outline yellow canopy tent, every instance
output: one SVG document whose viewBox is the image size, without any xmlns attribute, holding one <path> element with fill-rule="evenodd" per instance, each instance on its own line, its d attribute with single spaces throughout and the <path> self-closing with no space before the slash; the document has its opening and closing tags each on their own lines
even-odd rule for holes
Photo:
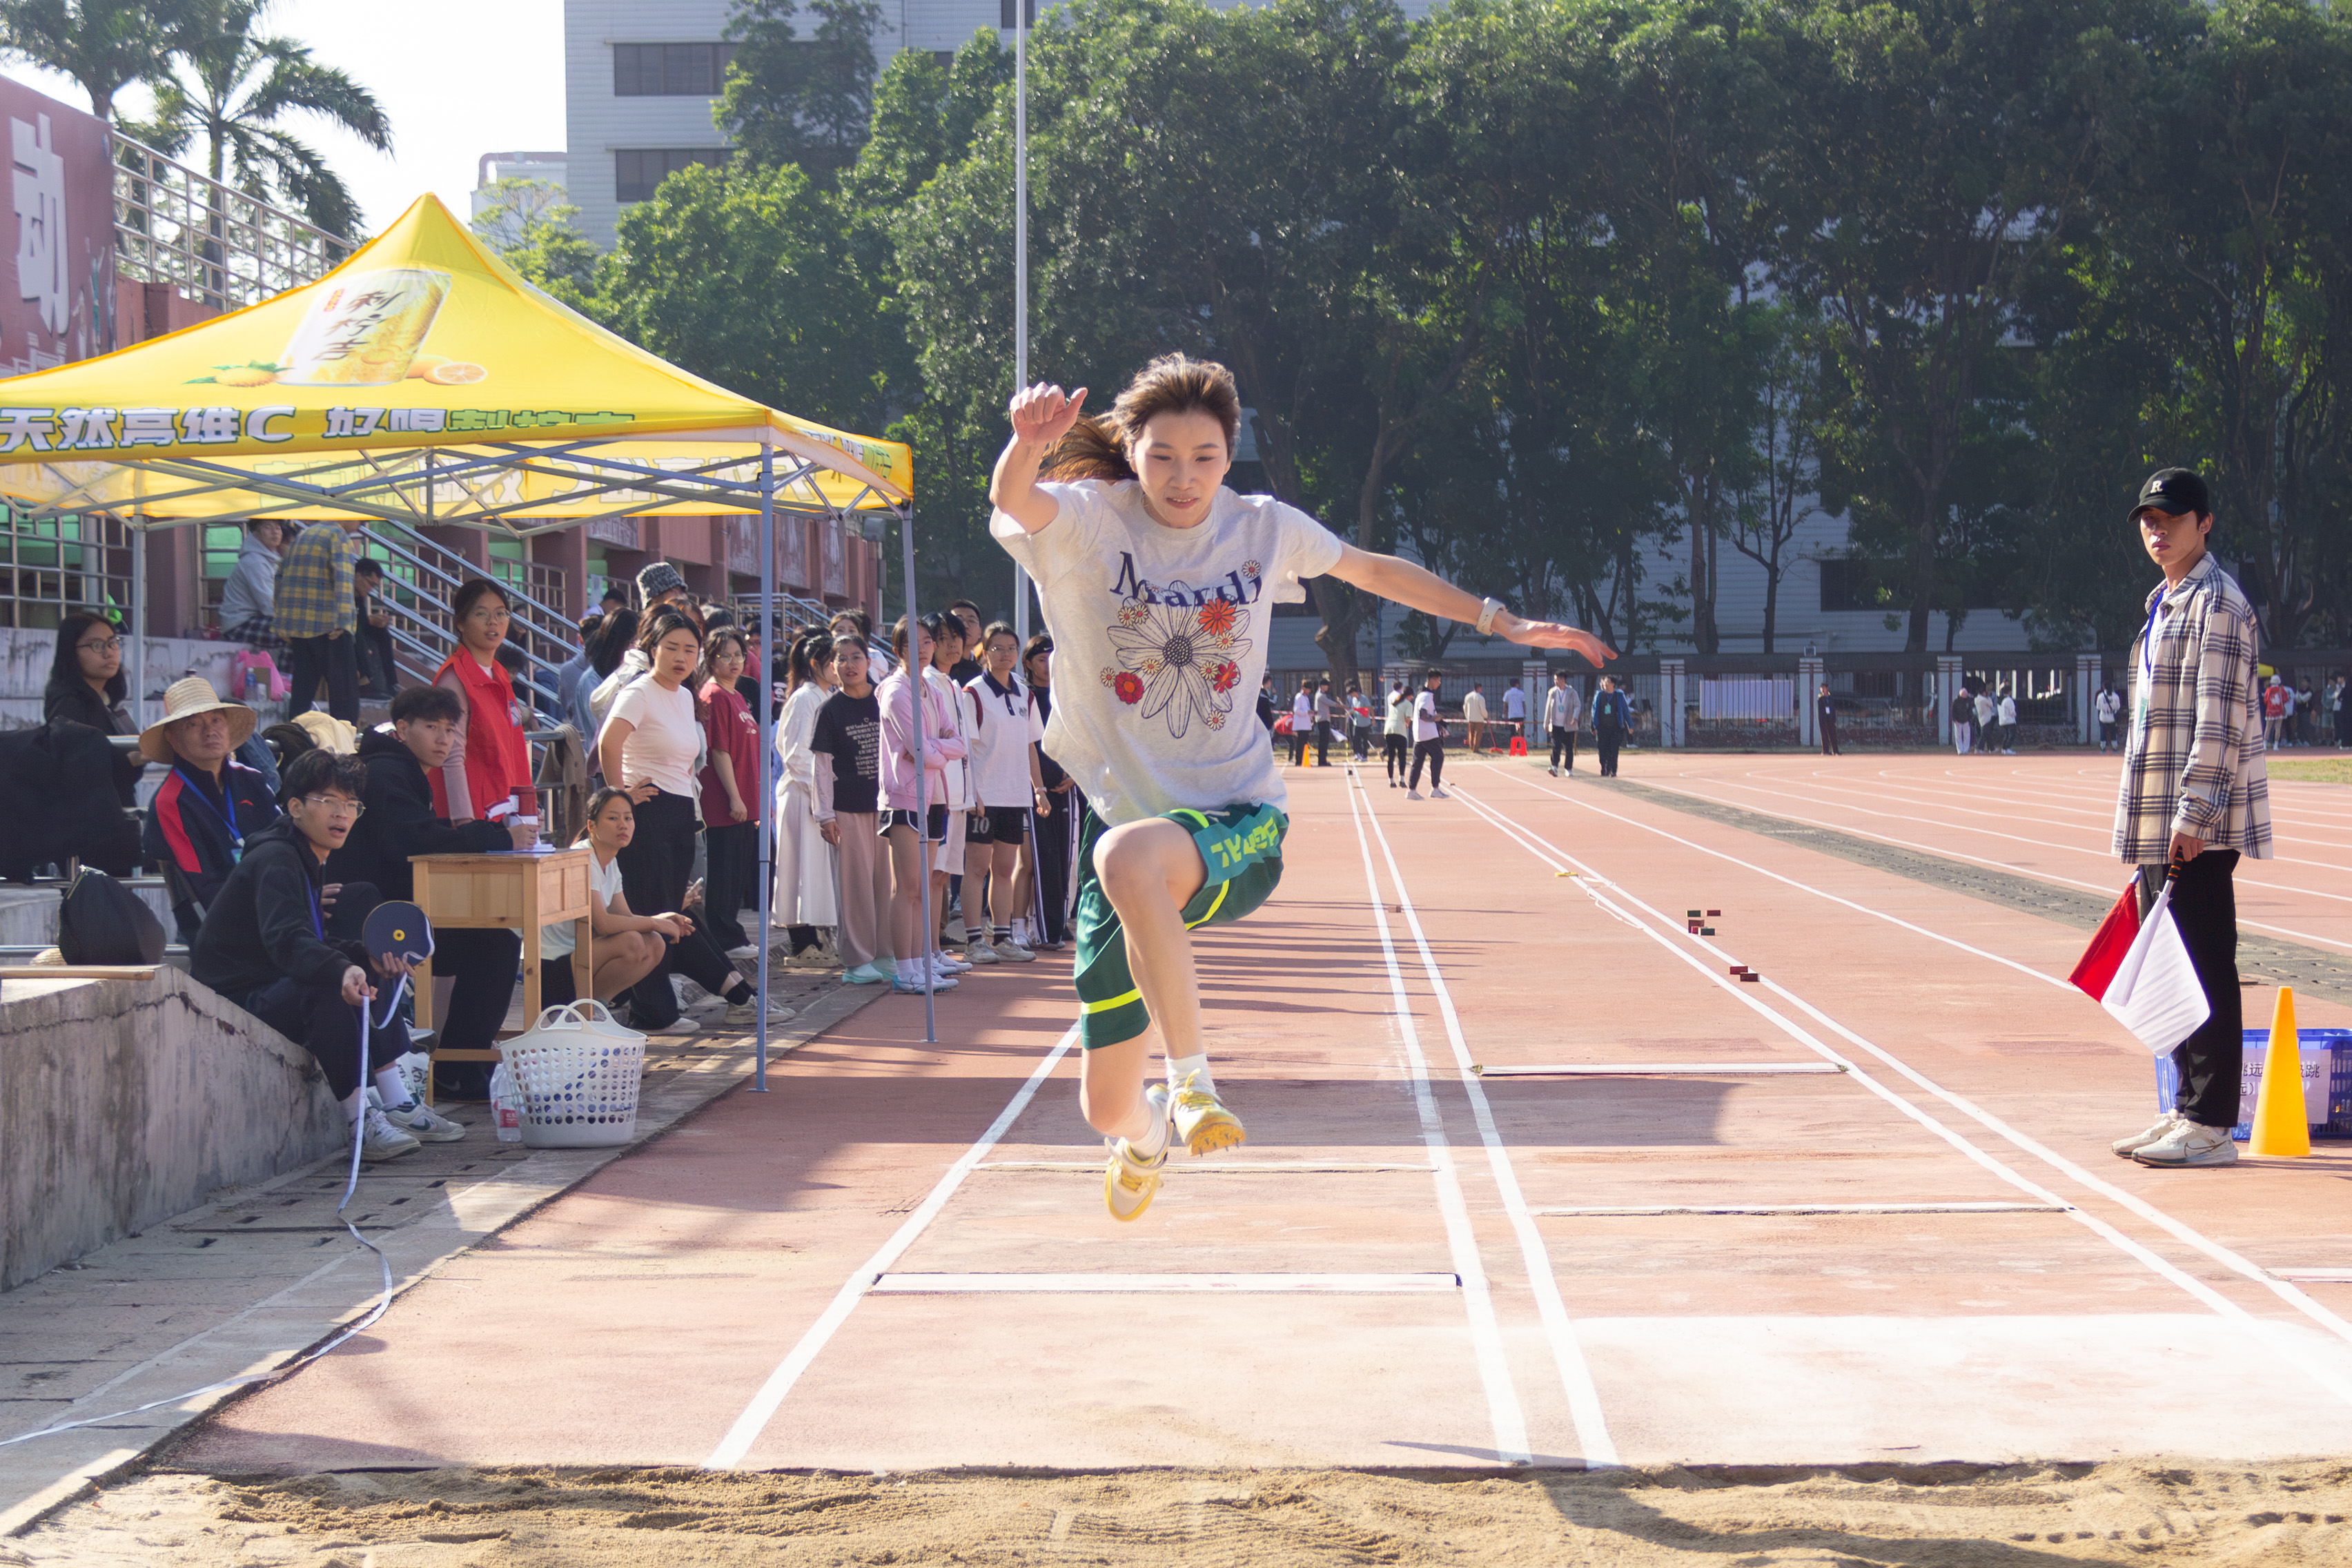
<svg viewBox="0 0 2352 1568">
<path fill-rule="evenodd" d="M 487 250 L 429 194 L 325 278 L 239 311 L 104 356 L 0 381 L 0 494 L 33 518 L 103 510 L 141 530 L 262 516 L 483 526 L 521 538 L 614 516 L 758 512 L 764 606 L 776 606 L 773 513 L 911 513 L 909 448 L 797 419 L 699 379 L 604 330 L 537 289 Z M 144 632 L 144 551 L 132 551 L 132 626 Z M 144 718 L 144 636 L 132 637 L 133 697 Z M 761 944 L 760 1083 L 763 1088 L 767 952 Z M 768 704 L 759 704 L 763 773 L 773 770 Z M 764 930 L 772 885 L 763 835 L 760 900 Z"/>
</svg>

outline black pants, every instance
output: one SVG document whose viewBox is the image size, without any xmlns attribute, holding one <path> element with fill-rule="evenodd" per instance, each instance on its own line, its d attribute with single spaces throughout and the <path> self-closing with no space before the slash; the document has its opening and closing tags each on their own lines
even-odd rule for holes
<svg viewBox="0 0 2352 1568">
<path fill-rule="evenodd" d="M 1039 940 L 1052 945 L 1066 942 L 1075 825 L 1073 816 L 1082 797 L 1075 788 L 1053 795 L 1054 813 L 1035 819 L 1034 842 L 1035 888 L 1040 928 Z"/>
<path fill-rule="evenodd" d="M 331 637 L 289 638 L 291 693 L 288 710 L 289 721 L 314 708 L 314 693 L 322 679 L 329 689 L 328 711 L 335 718 L 356 724 L 359 714 L 355 643 L 351 634 Z"/>
<path fill-rule="evenodd" d="M 1329 733 L 1328 725 L 1318 721 L 1312 726 L 1311 735 L 1318 752 L 1318 765 L 1328 765 Z M 1296 765 L 1304 765 L 1309 738 L 1309 733 L 1294 730 L 1292 763 Z"/>
<path fill-rule="evenodd" d="M 635 807 L 635 829 L 631 842 L 618 855 L 625 900 L 633 914 L 652 915 L 679 910 L 692 873 L 698 834 L 693 801 L 685 796 L 659 791 Z M 659 1026 L 674 1020 L 678 1011 L 669 980 L 672 967 L 667 959 L 627 994 L 639 1027 Z"/>
<path fill-rule="evenodd" d="M 1393 782 L 1401 782 L 1406 774 L 1410 747 L 1407 738 L 1402 733 L 1384 733 L 1383 740 L 1384 759 L 1389 778 Z"/>
<path fill-rule="evenodd" d="M 1554 725 L 1549 730 L 1551 767 L 1572 772 L 1577 733 L 1575 730 Z"/>
<path fill-rule="evenodd" d="M 1438 739 L 1416 742 L 1412 753 L 1408 787 L 1417 790 L 1423 761 L 1427 760 L 1433 790 L 1441 787 L 1444 742 L 1442 736 Z"/>
<path fill-rule="evenodd" d="M 288 1037 L 300 1042 L 319 1061 L 337 1101 L 348 1099 L 375 1071 L 388 1068 L 411 1047 L 406 1027 L 398 1016 L 371 1028 L 365 1073 L 361 1069 L 359 1008 L 343 1002 L 339 987 L 309 986 L 290 978 L 281 978 L 244 997 L 231 999 Z M 379 998 L 369 1005 L 380 1013 L 388 998 L 380 991 Z"/>
<path fill-rule="evenodd" d="M 397 674 L 392 634 L 390 627 L 376 627 L 363 623 L 356 635 L 359 640 L 355 652 L 359 678 L 368 686 L 373 696 L 386 702 L 397 689 Z"/>
<path fill-rule="evenodd" d="M 491 1050 L 515 992 L 520 949 L 518 931 L 486 928 L 455 928 L 435 932 L 434 975 L 453 981 L 447 1010 L 438 1020 L 437 1044 L 453 1049 Z M 436 1095 L 464 1100 L 486 1100 L 494 1064 L 483 1062 L 436 1062 L 434 1073 Z M 542 976 L 558 967 L 545 964 Z M 556 999 L 542 995 L 543 1004 Z"/>
<path fill-rule="evenodd" d="M 1821 726 L 1821 743 L 1822 754 L 1833 756 L 1840 754 L 1838 731 L 1834 721 L 1823 720 Z"/>
<path fill-rule="evenodd" d="M 740 924 L 740 910 L 756 905 L 761 823 L 755 821 L 704 828 L 706 859 L 705 900 L 708 927 L 724 952 L 754 944 Z"/>
<path fill-rule="evenodd" d="M 1623 731 L 1621 726 L 1605 724 L 1595 727 L 1601 776 L 1615 776 L 1618 770 L 1618 753 L 1623 739 Z"/>
<path fill-rule="evenodd" d="M 2211 1010 L 2208 1020 L 2172 1051 L 2179 1082 L 2174 1108 L 2193 1121 L 2210 1127 L 2231 1127 L 2240 1120 L 2243 1016 L 2235 954 L 2238 937 L 2232 874 L 2240 855 L 2234 851 L 2208 849 L 2183 866 L 2169 908 Z M 2140 907 L 2144 914 L 2163 883 L 2163 866 L 2140 867 Z"/>
</svg>

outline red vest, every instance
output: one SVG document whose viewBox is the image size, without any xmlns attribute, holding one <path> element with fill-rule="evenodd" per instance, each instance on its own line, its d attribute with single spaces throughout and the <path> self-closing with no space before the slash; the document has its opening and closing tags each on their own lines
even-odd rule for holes
<svg viewBox="0 0 2352 1568">
<path fill-rule="evenodd" d="M 436 685 L 454 671 L 465 692 L 467 708 L 465 733 L 464 768 L 467 789 L 477 816 L 486 818 L 493 806 L 509 799 L 517 788 L 525 791 L 523 811 L 535 809 L 528 744 L 511 712 L 516 700 L 506 668 L 495 664 L 486 672 L 471 652 L 460 647 L 436 673 Z M 446 819 L 450 815 L 446 786 L 437 769 L 429 774 L 436 813 Z"/>
</svg>

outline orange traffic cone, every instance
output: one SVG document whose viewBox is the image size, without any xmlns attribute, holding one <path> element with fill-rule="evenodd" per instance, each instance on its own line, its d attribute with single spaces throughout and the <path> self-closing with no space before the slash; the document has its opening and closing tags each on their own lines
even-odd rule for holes
<svg viewBox="0 0 2352 1568">
<path fill-rule="evenodd" d="M 2298 1037 L 2291 987 L 2280 986 L 2257 1102 L 2252 1120 L 2248 1153 L 2279 1157 L 2304 1157 L 2311 1152 Z"/>
</svg>

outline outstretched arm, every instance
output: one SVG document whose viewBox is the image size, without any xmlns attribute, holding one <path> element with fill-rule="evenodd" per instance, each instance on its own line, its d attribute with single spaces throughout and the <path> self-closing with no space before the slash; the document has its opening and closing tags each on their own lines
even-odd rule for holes
<svg viewBox="0 0 2352 1568">
<path fill-rule="evenodd" d="M 1394 556 L 1369 552 L 1348 544 L 1330 574 L 1366 592 L 1429 614 L 1475 626 L 1484 605 L 1480 597 L 1449 584 L 1418 565 Z M 1491 631 L 1519 646 L 1568 648 L 1580 654 L 1596 668 L 1615 656 L 1613 650 L 1588 632 L 1563 624 L 1528 620 L 1504 609 L 1496 615 Z"/>
<path fill-rule="evenodd" d="M 997 461 L 992 478 L 990 500 L 996 508 L 1014 519 L 1029 533 L 1038 532 L 1053 521 L 1058 509 L 1055 500 L 1034 488 L 1043 459 L 1077 420 L 1087 390 L 1081 386 L 1075 395 L 1066 395 L 1059 385 L 1038 384 L 1018 392 L 1008 407 L 1013 435 Z"/>
</svg>

